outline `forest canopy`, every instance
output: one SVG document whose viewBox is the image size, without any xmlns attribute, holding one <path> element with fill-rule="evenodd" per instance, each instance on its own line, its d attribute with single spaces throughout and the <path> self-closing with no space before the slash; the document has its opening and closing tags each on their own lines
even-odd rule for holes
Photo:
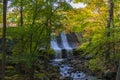
<svg viewBox="0 0 120 80">
<path fill-rule="evenodd" d="M 116 80 L 120 80 L 120 47 L 120 10 L 119 12 L 120 6 L 120 1 L 118 0 L 4 0 L 2 1 L 4 2 L 0 1 L 0 36 L 2 41 L 0 46 L 2 55 L 0 53 L 0 63 L 2 63 L 2 79 L 4 80 L 5 68 L 6 64 L 14 64 L 18 66 L 23 68 L 24 67 L 26 68 L 25 72 L 29 75 L 30 79 L 30 80 L 34 80 L 35 70 L 37 70 L 39 60 L 44 61 L 44 65 L 41 66 L 49 67 L 46 65 L 50 58 L 48 58 L 56 52 L 51 48 L 50 42 L 51 38 L 51 33 L 54 33 L 58 37 L 59 33 L 64 31 L 66 34 L 74 32 L 74 33 L 78 33 L 82 35 L 83 36 L 78 38 L 80 38 L 80 44 L 76 49 L 76 50 L 79 55 L 79 59 L 82 56 L 88 55 L 93 58 L 86 62 L 85 62 L 88 66 L 89 69 L 94 72 L 98 70 L 102 72 L 104 72 L 108 67 L 109 66 L 111 70 L 115 71 L 117 73 L 116 78 Z M 46 48 L 45 49 L 44 53 L 39 51 L 41 47 L 42 47 Z M 12 56 L 8 57 L 10 52 Z M 37 58 L 40 57 L 41 59 Z M 11 41 L 11 43 L 8 42 Z"/>
</svg>

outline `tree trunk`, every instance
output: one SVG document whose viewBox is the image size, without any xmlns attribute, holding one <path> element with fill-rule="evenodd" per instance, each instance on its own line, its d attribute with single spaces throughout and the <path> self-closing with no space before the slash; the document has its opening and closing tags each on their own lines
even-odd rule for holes
<svg viewBox="0 0 120 80">
<path fill-rule="evenodd" d="M 113 16 L 114 3 L 113 0 L 110 0 L 108 1 L 109 5 L 109 13 L 108 17 L 107 28 L 110 29 L 111 27 L 112 25 L 113 27 L 113 20 L 114 16 L 113 18 L 114 14 Z M 108 48 L 106 52 L 106 57 L 105 55 L 106 59 L 106 60 L 110 61 L 110 55 L 111 51 L 110 50 L 111 46 L 109 42 L 107 45 L 107 49 Z M 110 32 L 111 31 L 107 32 L 107 36 L 109 39 L 110 35 Z"/>
<path fill-rule="evenodd" d="M 34 70 L 35 72 L 34 68 L 35 70 L 34 63 L 31 68 L 30 75 L 30 80 L 34 80 Z"/>
<path fill-rule="evenodd" d="M 20 25 L 22 28 L 23 24 L 23 4 L 22 0 L 21 0 L 20 7 Z"/>
<path fill-rule="evenodd" d="M 120 80 L 120 62 L 119 60 L 119 65 L 117 73 L 116 80 Z"/>
<path fill-rule="evenodd" d="M 2 68 L 1 66 L 2 70 L 1 80 L 4 80 L 5 72 L 6 58 L 6 19 L 7 5 L 7 0 L 3 0 L 3 26 L 2 39 Z"/>
<path fill-rule="evenodd" d="M 20 27 L 23 27 L 23 0 L 21 0 L 20 5 Z M 22 34 L 21 37 L 21 53 L 24 53 L 24 45 L 23 38 L 24 38 Z"/>
<path fill-rule="evenodd" d="M 114 4 L 113 0 L 109 0 L 109 12 L 108 19 L 107 28 L 110 28 L 112 26 L 113 18 L 114 15 L 113 14 Z"/>
</svg>

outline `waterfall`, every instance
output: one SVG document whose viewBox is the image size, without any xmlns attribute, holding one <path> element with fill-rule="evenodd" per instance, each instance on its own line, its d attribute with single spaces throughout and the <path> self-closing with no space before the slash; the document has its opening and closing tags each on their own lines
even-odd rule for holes
<svg viewBox="0 0 120 80">
<path fill-rule="evenodd" d="M 60 35 L 62 42 L 63 48 L 65 49 L 67 53 L 67 57 L 70 57 L 72 54 L 72 50 L 73 50 L 70 46 L 67 39 L 65 32 L 62 32 Z"/>
<path fill-rule="evenodd" d="M 68 35 L 67 36 L 65 32 L 61 32 L 59 36 L 55 36 L 55 35 L 53 32 L 51 35 L 51 39 L 50 43 L 51 47 L 55 52 L 55 59 L 58 59 L 67 58 L 71 57 L 73 53 L 73 49 L 75 49 L 77 47 L 76 38 L 74 37 L 75 36 L 70 34 Z"/>
<path fill-rule="evenodd" d="M 51 47 L 55 52 L 55 59 L 61 59 L 62 57 L 62 49 L 58 46 L 57 41 L 55 37 L 55 35 L 51 35 L 51 42 L 50 40 Z"/>
</svg>

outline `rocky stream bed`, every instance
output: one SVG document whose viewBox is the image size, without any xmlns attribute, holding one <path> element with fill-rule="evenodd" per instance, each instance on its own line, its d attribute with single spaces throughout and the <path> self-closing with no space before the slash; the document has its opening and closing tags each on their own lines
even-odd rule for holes
<svg viewBox="0 0 120 80">
<path fill-rule="evenodd" d="M 51 78 L 54 78 L 50 80 L 103 80 L 94 76 L 93 75 L 90 70 L 89 70 L 87 65 L 85 65 L 85 63 L 86 59 L 84 59 L 76 57 L 71 57 L 73 58 L 65 59 L 54 59 L 50 61 L 50 65 L 54 68 L 51 69 L 55 68 L 56 69 L 56 73 L 55 71 L 56 74 L 51 74 Z"/>
</svg>

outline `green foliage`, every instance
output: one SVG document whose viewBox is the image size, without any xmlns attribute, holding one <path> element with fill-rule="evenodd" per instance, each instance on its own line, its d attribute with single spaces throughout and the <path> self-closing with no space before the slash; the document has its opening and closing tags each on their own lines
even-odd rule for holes
<svg viewBox="0 0 120 80">
<path fill-rule="evenodd" d="M 52 32 L 56 32 L 62 29 L 63 24 L 61 20 L 62 20 L 65 18 L 62 11 L 69 10 L 71 10 L 71 6 L 66 3 L 60 3 L 60 6 L 54 8 L 53 3 L 57 2 L 55 1 L 57 0 L 45 0 L 47 1 L 41 0 L 34 0 L 36 1 L 30 0 L 25 0 L 27 1 L 19 0 L 13 0 L 12 2 L 11 0 L 11 5 L 9 7 L 14 8 L 12 12 L 9 12 L 8 18 L 8 22 L 16 25 L 16 28 L 13 24 L 14 27 L 8 27 L 7 30 L 7 37 L 13 41 L 14 43 L 11 48 L 12 54 L 8 61 L 11 63 L 18 65 L 18 66 L 22 68 L 17 70 L 22 70 L 26 72 L 29 76 L 30 75 L 34 76 L 34 71 L 37 69 L 35 68 L 41 66 L 39 62 L 39 61 L 43 61 L 46 65 L 46 63 L 49 59 L 50 55 L 51 55 L 55 52 L 51 49 L 50 48 L 50 35 Z M 23 27 L 19 26 L 20 24 L 20 7 L 23 7 Z M 40 48 L 44 48 L 43 47 L 46 49 L 41 52 L 40 49 Z"/>
<path fill-rule="evenodd" d="M 105 60 L 102 59 L 96 58 L 89 61 L 89 68 L 93 71 L 98 71 L 96 70 L 104 71 L 105 69 L 104 62 L 103 61 Z"/>
<path fill-rule="evenodd" d="M 70 4 L 63 2 L 60 3 L 61 8 L 59 9 L 63 9 L 61 10 L 66 11 L 73 10 L 72 6 Z"/>
<path fill-rule="evenodd" d="M 89 3 L 85 3 L 87 4 L 83 11 L 83 14 L 81 13 L 78 15 L 77 14 L 77 18 L 75 16 L 75 19 L 77 19 L 82 18 L 84 19 L 82 21 L 78 20 L 80 24 L 76 24 L 79 26 L 74 25 L 73 29 L 75 30 L 75 28 L 83 34 L 82 43 L 78 48 L 78 50 L 82 50 L 83 51 L 83 55 L 87 54 L 90 55 L 96 59 L 90 59 L 90 65 L 89 67 L 93 70 L 100 69 L 104 70 L 104 62 L 106 62 L 110 54 L 110 59 L 109 63 L 115 63 L 117 60 L 117 63 L 120 59 L 120 41 L 120 29 L 119 24 L 120 14 L 119 16 L 120 2 L 117 0 L 113 0 L 114 4 L 114 18 L 113 22 L 110 23 L 111 25 L 109 29 L 107 28 L 106 27 L 108 22 L 107 22 L 109 14 L 108 15 L 109 11 L 108 1 L 104 0 L 86 0 L 74 0 L 77 2 L 83 2 L 87 1 Z M 85 9 L 89 11 L 88 14 L 84 15 L 87 16 L 85 20 L 83 17 L 85 17 L 83 16 L 78 16 L 81 15 L 82 15 L 85 13 Z M 74 23 L 73 21 L 77 22 L 77 20 L 73 20 L 71 22 Z M 80 26 L 85 23 L 87 25 L 83 25 L 83 27 Z M 103 62 L 101 62 L 101 57 L 103 60 Z M 76 14 L 78 13 L 74 13 Z M 104 59 L 105 58 L 107 59 Z"/>
<path fill-rule="evenodd" d="M 86 3 L 90 1 L 88 0 L 74 0 L 74 2 L 81 2 Z"/>
<path fill-rule="evenodd" d="M 107 55 L 108 47 L 109 45 L 110 57 L 111 61 L 118 61 L 120 58 L 120 29 L 119 24 L 120 26 L 120 12 L 119 10 L 120 4 L 119 0 L 114 0 L 114 6 L 115 4 L 114 11 L 114 20 L 110 29 L 106 28 L 107 23 L 109 6 L 108 5 L 108 1 L 104 0 L 74 0 L 74 2 L 82 2 L 86 4 L 86 8 L 73 9 L 68 3 L 64 2 L 60 2 L 58 6 L 56 7 L 55 8 L 53 4 L 57 2 L 57 0 L 12 0 L 10 5 L 9 8 L 14 8 L 10 13 L 9 11 L 7 16 L 8 23 L 11 23 L 16 25 L 13 27 L 7 28 L 7 38 L 13 40 L 15 44 L 11 47 L 11 49 L 13 53 L 11 59 L 13 63 L 17 64 L 21 64 L 29 71 L 34 66 L 38 66 L 38 63 L 40 59 L 38 58 L 44 58 L 44 60 L 48 60 L 49 56 L 49 55 L 54 53 L 54 51 L 50 49 L 50 35 L 52 32 L 59 33 L 59 31 L 64 31 L 62 30 L 68 31 L 81 32 L 83 37 L 81 42 L 82 42 L 78 49 L 83 51 L 83 54 L 88 54 L 95 58 L 91 60 L 90 59 L 89 65 L 90 63 L 89 68 L 94 71 L 95 69 L 99 70 L 99 69 L 103 71 L 105 69 L 104 65 L 105 59 L 104 60 L 106 53 Z M 19 26 L 20 22 L 20 9 L 21 5 L 23 8 L 23 27 Z M 2 4 L 0 4 L 0 20 L 2 19 Z M 46 49 L 45 51 L 39 52 L 40 47 L 45 47 Z M 110 36 L 107 36 L 108 33 L 110 33 Z M 2 21 L 0 21 L 0 23 L 2 23 Z M 1 35 L 2 31 L 0 31 Z M 100 61 L 103 60 L 103 62 Z"/>
<path fill-rule="evenodd" d="M 29 26 L 17 27 L 11 28 L 13 27 L 7 28 L 7 36 L 13 40 L 14 41 L 14 45 L 12 45 L 11 51 L 12 49 L 12 54 L 10 58 L 8 58 L 8 61 L 12 64 L 14 64 L 18 66 L 18 68 L 16 70 L 19 72 L 23 71 L 29 75 L 31 75 L 32 70 L 34 70 L 34 71 L 41 66 L 41 63 L 40 62 L 48 61 L 50 59 L 50 55 L 51 55 L 55 52 L 49 48 L 47 49 L 46 46 L 50 45 L 49 44 L 47 38 L 48 40 L 48 36 L 46 36 L 46 30 L 43 25 L 37 25 L 31 26 L 27 25 Z M 44 44 L 45 47 L 46 49 L 41 52 L 40 49 L 41 46 L 42 48 Z M 42 27 L 43 29 L 40 28 Z M 32 40 L 31 38 L 32 36 Z"/>
</svg>

